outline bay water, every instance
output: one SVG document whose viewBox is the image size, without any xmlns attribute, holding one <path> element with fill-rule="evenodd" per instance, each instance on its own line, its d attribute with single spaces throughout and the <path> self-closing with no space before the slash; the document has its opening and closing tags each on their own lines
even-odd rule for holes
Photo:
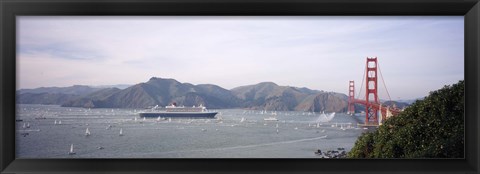
<svg viewBox="0 0 480 174">
<path fill-rule="evenodd" d="M 342 113 L 321 113 L 290 111 L 267 111 L 236 109 L 221 109 L 214 119 L 202 119 L 176 118 L 172 119 L 140 118 L 138 114 L 142 109 L 99 108 L 95 109 L 63 107 L 56 105 L 41 105 L 19 104 L 17 108 L 16 119 L 21 121 L 16 121 L 16 158 L 23 158 L 319 158 L 314 153 L 318 148 L 323 151 L 344 148 L 347 152 L 351 149 L 357 139 L 365 130 L 357 126 L 360 120 L 352 116 Z M 279 121 L 268 121 L 263 119 L 274 116 Z M 70 148 L 73 143 L 75 155 L 69 155 Z M 85 135 L 87 127 L 90 133 L 89 137 Z M 120 137 L 120 129 L 123 135 Z"/>
</svg>

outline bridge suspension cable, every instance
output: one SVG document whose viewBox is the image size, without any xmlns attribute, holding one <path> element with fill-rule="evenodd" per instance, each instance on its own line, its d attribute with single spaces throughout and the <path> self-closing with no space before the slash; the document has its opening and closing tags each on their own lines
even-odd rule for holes
<svg viewBox="0 0 480 174">
<path fill-rule="evenodd" d="M 388 96 L 390 101 L 392 100 L 389 94 L 388 90 L 386 86 L 386 84 L 383 77 L 380 66 L 377 62 L 377 64 L 380 74 L 383 84 Z"/>
<path fill-rule="evenodd" d="M 365 78 L 364 79 L 366 71 L 366 65 L 364 69 L 364 74 L 362 76 L 362 82 L 360 86 L 361 87 L 359 91 L 357 96 L 359 97 L 362 95 L 360 95 L 363 90 L 362 91 L 363 87 L 363 86 Z M 362 99 L 365 99 L 365 95 L 364 95 Z"/>
</svg>

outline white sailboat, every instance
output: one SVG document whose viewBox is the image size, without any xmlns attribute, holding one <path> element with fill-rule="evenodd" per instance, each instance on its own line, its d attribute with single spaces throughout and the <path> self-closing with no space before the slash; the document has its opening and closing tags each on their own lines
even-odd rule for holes
<svg viewBox="0 0 480 174">
<path fill-rule="evenodd" d="M 62 124 L 61 120 L 57 123 L 60 125 Z"/>
<path fill-rule="evenodd" d="M 57 120 L 55 120 L 54 123 L 54 125 L 57 125 Z"/>
<path fill-rule="evenodd" d="M 157 121 L 160 121 L 161 117 L 160 119 L 160 115 L 157 119 Z"/>
<path fill-rule="evenodd" d="M 24 123 L 22 127 L 24 130 L 26 127 L 26 123 Z"/>
<path fill-rule="evenodd" d="M 28 122 L 26 127 L 29 128 L 30 128 L 30 124 Z"/>
<path fill-rule="evenodd" d="M 119 136 L 123 136 L 123 129 L 121 127 L 119 134 Z"/>
<path fill-rule="evenodd" d="M 242 123 L 246 120 L 245 119 L 243 116 L 240 121 L 240 123 Z"/>
<path fill-rule="evenodd" d="M 89 128 L 86 128 L 85 136 L 90 136 L 91 132 L 90 134 Z"/>
<path fill-rule="evenodd" d="M 72 143 L 70 149 L 70 150 L 68 154 L 71 155 L 77 154 L 74 152 L 74 147 Z"/>
</svg>

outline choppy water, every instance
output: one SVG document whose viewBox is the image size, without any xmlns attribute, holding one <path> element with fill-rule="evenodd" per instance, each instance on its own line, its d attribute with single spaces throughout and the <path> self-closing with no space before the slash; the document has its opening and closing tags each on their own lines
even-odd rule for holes
<svg viewBox="0 0 480 174">
<path fill-rule="evenodd" d="M 276 118 L 280 121 L 265 121 L 264 118 L 273 116 L 271 111 L 265 112 L 236 109 L 218 110 L 217 119 L 177 119 L 156 121 L 158 120 L 153 118 L 144 120 L 137 116 L 141 110 L 127 109 L 94 109 L 72 108 L 49 105 L 17 105 L 17 119 L 22 119 L 22 122 L 16 122 L 16 152 L 17 158 L 317 158 L 314 153 L 317 149 L 328 150 L 334 150 L 339 147 L 344 147 L 347 151 L 352 148 L 357 138 L 364 130 L 356 127 L 358 121 L 351 116 L 340 113 L 335 114 L 331 120 L 320 113 L 294 112 L 276 112 Z M 71 144 L 74 144 L 75 155 L 68 155 Z M 91 136 L 84 136 L 87 128 L 91 131 Z M 123 130 L 123 136 L 119 136 L 119 129 Z M 35 119 L 38 117 L 45 117 L 45 119 Z M 31 126 L 24 128 L 23 124 Z"/>
</svg>

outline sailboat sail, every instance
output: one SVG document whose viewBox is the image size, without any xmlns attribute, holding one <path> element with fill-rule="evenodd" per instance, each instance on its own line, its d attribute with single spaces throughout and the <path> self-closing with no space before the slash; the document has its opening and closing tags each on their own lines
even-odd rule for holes
<svg viewBox="0 0 480 174">
<path fill-rule="evenodd" d="M 91 135 L 90 134 L 89 128 L 86 128 L 86 130 L 85 135 L 87 136 Z"/>
<path fill-rule="evenodd" d="M 74 147 L 72 143 L 70 149 L 69 154 L 71 155 L 75 154 L 74 149 Z"/>
</svg>

